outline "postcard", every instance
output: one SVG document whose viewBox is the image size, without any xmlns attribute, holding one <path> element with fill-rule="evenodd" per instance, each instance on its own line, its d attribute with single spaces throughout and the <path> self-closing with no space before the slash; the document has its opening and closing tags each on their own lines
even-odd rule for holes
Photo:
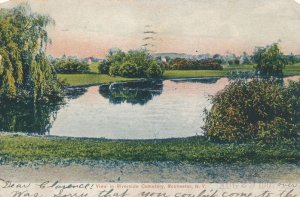
<svg viewBox="0 0 300 197">
<path fill-rule="evenodd" d="M 15 197 L 74 197 L 95 196 L 104 197 L 121 196 L 171 197 L 297 197 L 300 193 L 300 0 L 93 0 L 0 0 L 0 196 Z"/>
</svg>

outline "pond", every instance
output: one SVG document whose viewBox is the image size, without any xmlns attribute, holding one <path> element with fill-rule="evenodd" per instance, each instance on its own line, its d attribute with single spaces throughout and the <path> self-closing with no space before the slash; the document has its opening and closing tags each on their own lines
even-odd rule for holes
<svg viewBox="0 0 300 197">
<path fill-rule="evenodd" d="M 0 106 L 0 131 L 11 132 L 22 132 L 32 134 L 77 137 L 90 137 L 116 139 L 150 139 L 194 136 L 203 134 L 201 127 L 204 123 L 203 121 L 205 108 L 210 109 L 211 105 L 210 101 L 210 97 L 225 87 L 228 83 L 228 78 L 213 78 L 184 79 L 157 81 L 142 81 L 136 82 L 116 83 L 108 85 L 86 87 L 68 88 L 67 93 L 66 104 L 51 106 L 5 105 Z"/>
</svg>

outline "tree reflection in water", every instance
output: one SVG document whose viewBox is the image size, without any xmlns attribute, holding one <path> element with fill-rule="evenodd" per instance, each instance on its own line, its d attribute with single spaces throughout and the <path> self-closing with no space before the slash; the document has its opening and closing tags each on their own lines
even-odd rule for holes
<svg viewBox="0 0 300 197">
<path fill-rule="evenodd" d="M 48 134 L 54 122 L 58 111 L 66 102 L 41 104 L 29 103 L 3 102 L 0 105 L 0 132 L 19 132 L 31 134 L 36 134 L 43 135 Z M 65 98 L 70 99 L 76 99 L 83 95 L 88 89 L 84 87 L 76 87 L 72 88 L 65 88 Z"/>
<path fill-rule="evenodd" d="M 87 92 L 87 87 L 68 87 L 70 88 L 66 88 L 65 91 L 65 97 L 68 99 L 76 99 L 78 98 Z"/>
<path fill-rule="evenodd" d="M 152 100 L 154 96 L 157 96 L 161 94 L 163 90 L 163 82 L 162 80 L 152 81 L 147 81 L 130 82 L 122 83 L 115 83 L 108 85 L 101 85 L 99 89 L 99 93 L 105 98 L 109 99 L 109 102 L 114 104 L 127 103 L 134 104 L 132 105 L 138 104 L 143 105 L 147 103 L 148 101 Z"/>
<path fill-rule="evenodd" d="M 0 131 L 5 132 L 19 132 L 31 134 L 38 134 L 40 135 L 49 134 L 49 131 L 53 123 L 56 118 L 56 114 L 60 107 L 60 105 L 56 104 L 49 104 L 41 105 L 30 103 L 31 104 L 25 103 L 27 104 L 21 103 L 9 103 L 1 103 L 0 108 Z"/>
<path fill-rule="evenodd" d="M 186 79 L 188 78 L 182 79 L 177 79 L 171 80 L 172 82 L 179 83 L 188 83 L 186 82 L 195 83 L 211 84 L 217 83 L 216 82 L 221 78 L 219 77 L 206 77 L 202 78 L 192 78 Z"/>
</svg>

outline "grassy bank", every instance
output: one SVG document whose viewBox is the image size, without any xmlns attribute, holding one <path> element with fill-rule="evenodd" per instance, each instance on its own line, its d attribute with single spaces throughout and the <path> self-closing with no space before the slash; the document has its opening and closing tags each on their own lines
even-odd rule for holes
<svg viewBox="0 0 300 197">
<path fill-rule="evenodd" d="M 87 74 L 58 74 L 58 76 L 60 80 L 64 80 L 67 84 L 67 85 L 71 86 L 88 85 L 99 84 L 103 83 L 120 82 L 136 80 L 135 78 L 114 77 L 108 75 L 100 74 L 98 72 L 98 63 L 93 63 L 90 65 L 90 69 L 91 73 Z"/>
<path fill-rule="evenodd" d="M 99 75 L 98 72 L 97 65 L 98 64 L 94 63 L 90 65 L 91 70 L 91 74 L 60 74 L 58 75 L 61 80 L 65 80 L 70 86 L 86 85 L 90 85 L 104 83 L 117 82 L 135 80 L 137 79 L 130 78 L 116 77 L 112 77 L 108 75 Z M 178 78 L 205 77 L 221 77 L 228 76 L 231 71 L 254 71 L 253 65 L 232 65 L 230 66 L 224 66 L 224 70 L 166 70 L 163 76 L 165 79 Z M 288 65 L 284 71 L 285 76 L 300 75 L 300 63 L 292 65 Z"/>
<path fill-rule="evenodd" d="M 67 84 L 68 85 L 73 86 L 86 85 L 90 85 L 104 83 L 119 82 L 137 80 L 133 78 L 114 77 L 107 75 L 92 73 L 90 74 L 58 74 L 59 79 L 64 80 Z"/>
<path fill-rule="evenodd" d="M 149 162 L 162 161 L 189 162 L 194 163 L 262 163 L 300 162 L 300 148 L 288 146 L 275 146 L 271 147 L 254 144 L 222 144 L 210 142 L 202 138 L 186 138 L 158 140 L 116 140 L 94 139 L 67 138 L 51 137 L 37 137 L 10 135 L 0 134 L 0 153 L 1 163 L 27 163 L 41 161 L 47 163 L 54 163 L 62 161 L 79 162 L 90 160 L 112 160 L 135 161 L 145 161 Z"/>
</svg>

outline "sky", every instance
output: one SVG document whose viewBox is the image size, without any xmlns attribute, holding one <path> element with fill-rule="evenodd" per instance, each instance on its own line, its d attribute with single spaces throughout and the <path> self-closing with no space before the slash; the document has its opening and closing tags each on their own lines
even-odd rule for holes
<svg viewBox="0 0 300 197">
<path fill-rule="evenodd" d="M 67 55 L 75 55 L 83 57 L 93 56 L 104 57 L 110 48 L 120 48 L 126 50 L 139 48 L 148 43 L 148 49 L 154 52 L 171 52 L 192 54 L 215 53 L 221 54 L 232 53 L 240 54 L 244 51 L 252 53 L 255 46 L 263 46 L 281 40 L 280 44 L 284 53 L 291 53 L 300 54 L 300 4 L 293 0 L 9 0 L 0 0 L 0 7 L 8 8 L 16 5 L 21 2 L 29 2 L 34 11 L 49 15 L 56 21 L 56 25 L 48 29 L 53 42 L 48 48 L 48 53 L 56 56 Z M 154 33 L 145 34 L 144 31 L 153 31 Z M 144 40 L 147 36 L 151 38 Z"/>
</svg>

